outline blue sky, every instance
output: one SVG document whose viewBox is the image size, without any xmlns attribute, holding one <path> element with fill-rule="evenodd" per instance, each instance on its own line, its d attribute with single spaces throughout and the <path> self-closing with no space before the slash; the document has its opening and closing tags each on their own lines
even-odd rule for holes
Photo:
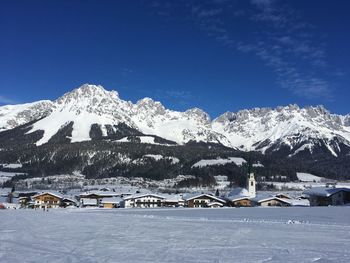
<svg viewBox="0 0 350 263">
<path fill-rule="evenodd" d="M 200 107 L 214 117 L 224 112 L 256 107 L 271 107 L 296 103 L 301 106 L 324 104 L 332 113 L 349 114 L 350 82 L 349 48 L 350 42 L 348 11 L 350 7 L 350 1 L 311 0 L 307 1 L 297 0 L 234 0 L 122 1 L 5 1 L 0 2 L 0 104 L 24 103 L 44 99 L 54 99 L 84 83 L 102 84 L 107 90 L 116 89 L 123 99 L 134 101 L 147 96 L 161 101 L 166 107 L 177 110 L 185 110 L 192 107 Z"/>
</svg>

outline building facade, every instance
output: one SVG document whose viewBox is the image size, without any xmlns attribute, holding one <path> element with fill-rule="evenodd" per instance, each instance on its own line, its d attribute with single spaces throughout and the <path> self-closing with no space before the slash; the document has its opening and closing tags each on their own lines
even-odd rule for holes
<svg viewBox="0 0 350 263">
<path fill-rule="evenodd" d="M 161 196 L 154 194 L 140 194 L 138 195 L 132 195 L 124 198 L 124 204 L 125 208 L 153 208 L 162 207 L 162 203 L 165 198 Z"/>
<path fill-rule="evenodd" d="M 218 203 L 222 205 L 223 207 L 226 203 L 226 201 L 217 197 L 207 194 L 201 194 L 186 198 L 186 206 L 192 208 L 199 208 L 212 207 L 216 207 L 221 206 L 214 203 Z M 216 204 L 215 205 L 215 206 L 212 205 Z"/>
<path fill-rule="evenodd" d="M 43 193 L 33 196 L 34 204 L 34 208 L 46 209 L 53 208 L 59 208 L 61 204 L 62 196 L 60 196 L 60 195 L 48 192 L 44 192 L 46 193 Z"/>
</svg>

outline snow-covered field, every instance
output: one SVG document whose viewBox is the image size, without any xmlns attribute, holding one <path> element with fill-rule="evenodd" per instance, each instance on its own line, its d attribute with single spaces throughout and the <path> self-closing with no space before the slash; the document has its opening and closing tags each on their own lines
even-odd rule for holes
<svg viewBox="0 0 350 263">
<path fill-rule="evenodd" d="M 0 262 L 10 263 L 15 262 L 348 262 L 350 255 L 349 247 L 350 241 L 350 207 L 315 207 L 313 208 L 237 208 L 215 209 L 117 209 L 113 210 L 95 209 L 64 209 L 45 212 L 38 210 L 8 210 L 0 211 Z"/>
<path fill-rule="evenodd" d="M 228 163 L 234 163 L 238 166 L 242 166 L 242 165 L 247 162 L 242 158 L 238 157 L 230 157 L 227 159 L 221 159 L 223 158 L 205 160 L 201 160 L 191 166 L 194 167 L 202 167 L 214 165 L 224 165 Z"/>
<path fill-rule="evenodd" d="M 297 174 L 297 178 L 302 182 L 320 182 L 325 179 L 325 178 L 313 175 L 308 173 L 304 173 L 298 172 Z"/>
</svg>

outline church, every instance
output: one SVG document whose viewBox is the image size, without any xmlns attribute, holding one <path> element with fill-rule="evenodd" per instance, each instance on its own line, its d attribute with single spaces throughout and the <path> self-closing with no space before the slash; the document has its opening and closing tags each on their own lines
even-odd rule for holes
<svg viewBox="0 0 350 263">
<path fill-rule="evenodd" d="M 227 199 L 231 204 L 232 206 L 237 207 L 248 207 L 253 206 L 252 199 L 256 197 L 256 182 L 255 178 L 254 173 L 249 173 L 249 175 L 247 179 L 246 188 L 234 188 L 228 195 Z"/>
</svg>

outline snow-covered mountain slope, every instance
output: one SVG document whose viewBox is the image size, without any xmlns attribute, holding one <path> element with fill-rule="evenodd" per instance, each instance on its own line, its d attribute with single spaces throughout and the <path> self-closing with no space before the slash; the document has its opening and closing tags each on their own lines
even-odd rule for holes
<svg viewBox="0 0 350 263">
<path fill-rule="evenodd" d="M 194 141 L 199 141 L 219 143 L 223 143 L 230 146 L 230 142 L 226 139 L 224 135 L 214 132 L 211 128 L 211 121 L 209 115 L 200 109 L 196 108 L 190 109 L 184 112 L 179 112 L 166 109 L 164 107 L 160 102 L 156 102 L 149 98 L 145 98 L 136 103 L 133 108 L 132 119 L 139 130 L 146 134 L 153 134 L 181 144 L 185 143 L 191 140 Z"/>
<path fill-rule="evenodd" d="M 102 137 L 108 136 L 116 132 L 116 125 L 122 123 L 147 135 L 155 135 L 180 144 L 186 143 L 191 140 L 196 141 L 212 142 L 216 143 L 223 142 L 227 145 L 230 144 L 223 135 L 215 133 L 211 129 L 211 123 L 209 115 L 197 108 L 188 110 L 184 112 L 179 112 L 166 109 L 161 103 L 148 98 L 142 99 L 135 104 L 121 99 L 116 91 L 107 91 L 101 86 L 85 84 L 84 85 L 65 94 L 54 102 L 46 101 L 50 106 L 50 115 L 45 110 L 45 115 L 39 115 L 41 111 L 36 108 L 28 108 L 27 115 L 32 117 L 29 121 L 47 115 L 46 117 L 36 122 L 27 134 L 37 131 L 44 131 L 44 136 L 35 144 L 40 145 L 47 143 L 57 134 L 64 130 L 68 130 L 69 135 L 67 136 L 71 142 L 77 142 L 91 140 L 94 134 L 98 134 Z M 0 109 L 5 112 L 8 107 L 13 107 L 8 109 L 1 122 L 15 123 L 11 126 L 5 126 L 3 130 L 13 128 L 21 124 L 26 123 L 26 121 L 18 122 L 16 112 L 23 111 L 21 104 L 18 107 L 14 106 L 9 106 L 1 107 Z"/>
<path fill-rule="evenodd" d="M 94 123 L 98 125 L 103 136 L 107 136 L 108 132 L 113 132 L 114 126 L 120 123 L 124 123 L 130 126 L 133 126 L 129 116 L 129 114 L 132 104 L 123 100 L 119 99 L 118 93 L 114 91 L 106 91 L 100 86 L 88 85 L 86 84 L 70 92 L 65 94 L 54 102 L 54 109 L 51 114 L 35 123 L 29 133 L 39 130 L 43 130 L 45 135 L 37 142 L 37 146 L 48 142 L 58 131 L 73 122 L 73 125 L 70 138 L 72 142 L 86 141 L 91 139 L 91 128 Z"/>
<path fill-rule="evenodd" d="M 16 105 L 8 105 L 0 107 L 0 131 L 11 129 L 37 119 L 39 119 L 47 115 L 52 112 L 53 108 L 53 103 L 48 100 L 44 100 L 38 102 Z"/>
<path fill-rule="evenodd" d="M 276 109 L 266 108 L 257 108 L 250 110 L 243 110 L 236 113 L 231 112 L 227 112 L 214 120 L 212 124 L 213 130 L 226 136 L 234 147 L 240 148 L 244 150 L 259 150 L 263 152 L 270 149 L 276 150 L 283 146 L 287 146 L 290 150 L 291 155 L 295 154 L 308 148 L 312 152 L 315 147 L 320 146 L 324 146 L 336 157 L 341 150 L 341 145 L 350 146 L 350 128 L 348 120 L 348 116 L 343 116 L 331 114 L 322 106 L 300 108 L 296 105 L 290 105 L 285 107 L 277 107 Z"/>
<path fill-rule="evenodd" d="M 136 104 L 121 99 L 116 91 L 107 91 L 101 86 L 85 84 L 53 101 L 41 101 L 29 104 L 0 107 L 0 130 L 8 130 L 29 122 L 38 119 L 25 134 L 31 134 L 35 132 L 42 134 L 36 144 L 40 145 L 50 142 L 62 141 L 59 136 L 64 137 L 64 141 L 76 142 L 112 137 L 118 141 L 129 134 L 119 132 L 122 130 L 131 129 L 134 136 L 153 135 L 180 144 L 186 143 L 190 141 L 220 143 L 226 146 L 246 150 L 258 150 L 264 152 L 271 152 L 283 149 L 291 156 L 306 151 L 313 152 L 320 148 L 337 157 L 344 150 L 350 151 L 350 115 L 343 116 L 329 113 L 326 109 L 321 106 L 301 108 L 295 105 L 273 108 L 258 108 L 236 112 L 227 112 L 212 121 L 209 115 L 200 109 L 195 108 L 182 112 L 166 109 L 161 103 L 148 98 L 141 99 Z M 113 136 L 117 133 L 121 136 Z"/>
</svg>

